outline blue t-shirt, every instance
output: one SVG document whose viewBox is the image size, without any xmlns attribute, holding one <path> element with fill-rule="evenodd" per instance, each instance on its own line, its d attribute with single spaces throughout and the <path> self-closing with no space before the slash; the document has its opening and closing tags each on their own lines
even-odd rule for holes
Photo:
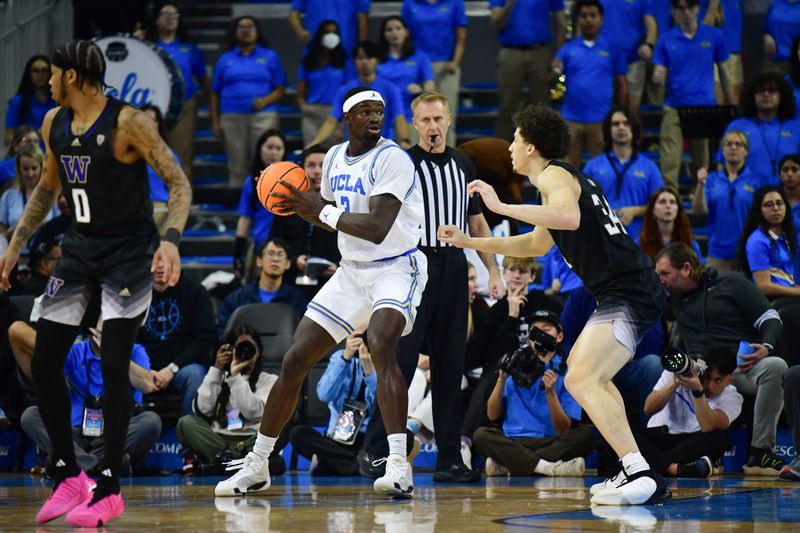
<svg viewBox="0 0 800 533">
<path fill-rule="evenodd" d="M 541 377 L 529 388 L 522 388 L 516 385 L 511 377 L 506 380 L 503 392 L 503 396 L 505 407 L 505 416 L 503 422 L 503 432 L 508 437 L 548 437 L 557 436 L 552 423 L 544 389 L 540 387 Z M 564 385 L 564 377 L 556 372 L 557 380 L 555 386 L 556 394 L 565 413 L 570 419 L 581 420 L 581 407 L 569 393 Z M 546 368 L 556 370 L 560 364 L 561 358 L 557 353 L 547 364 Z"/>
<path fill-rule="evenodd" d="M 785 235 L 776 238 L 774 234 L 767 235 L 761 228 L 757 228 L 749 237 L 746 244 L 746 253 L 751 272 L 762 271 L 766 270 L 770 272 L 770 278 L 773 283 L 784 286 L 795 287 L 793 259 Z"/>
<path fill-rule="evenodd" d="M 16 160 L 15 155 L 11 157 L 0 161 L 0 183 L 3 183 L 15 177 L 16 167 Z"/>
<path fill-rule="evenodd" d="M 600 123 L 611 110 L 614 93 L 614 81 L 617 76 L 624 76 L 627 72 L 627 65 L 624 55 L 602 34 L 592 46 L 588 46 L 581 37 L 575 38 L 564 44 L 557 53 L 557 58 L 563 62 L 564 70 L 567 80 L 567 87 L 562 112 L 565 119 L 572 122 L 591 123 Z"/>
<path fill-rule="evenodd" d="M 394 84 L 378 76 L 371 84 L 363 84 L 359 78 L 352 79 L 339 89 L 334 99 L 331 111 L 331 115 L 338 121 L 342 120 L 343 114 L 342 108 L 344 101 L 344 97 L 350 89 L 361 85 L 378 91 L 381 95 L 385 103 L 384 116 L 384 121 L 381 134 L 384 138 L 390 139 L 394 138 L 395 119 L 400 115 L 404 115 L 402 96 Z"/>
<path fill-rule="evenodd" d="M 524 46 L 536 44 L 547 44 L 551 42 L 552 38 L 550 26 L 551 22 L 550 13 L 565 10 L 564 0 L 518 0 L 512 8 L 506 25 L 498 33 L 498 39 L 501 45 Z M 506 0 L 489 0 L 490 9 L 501 8 L 505 5 Z"/>
<path fill-rule="evenodd" d="M 749 152 L 746 165 L 753 173 L 761 177 L 763 185 L 769 184 L 778 185 L 779 181 L 778 163 L 782 156 L 800 152 L 800 119 L 795 118 L 783 121 L 777 118 L 767 122 L 752 118 L 741 117 L 730 122 L 723 137 L 724 138 L 728 131 L 735 130 L 741 131 L 747 136 L 749 145 Z"/>
<path fill-rule="evenodd" d="M 169 191 L 167 186 L 161 178 L 157 174 L 153 168 L 148 163 L 147 167 L 151 201 L 156 202 L 167 202 Z M 179 165 L 182 166 L 182 161 L 176 152 L 171 149 L 171 150 Z"/>
<path fill-rule="evenodd" d="M 709 238 L 708 243 L 708 255 L 715 258 L 728 260 L 736 258 L 741 233 L 752 203 L 754 191 L 760 187 L 761 178 L 745 167 L 735 181 L 731 182 L 723 169 L 709 173 L 705 188 L 706 202 L 708 209 L 707 225 Z"/>
<path fill-rule="evenodd" d="M 730 54 L 741 54 L 742 48 L 743 14 L 743 4 L 742 0 L 721 0 L 720 4 L 722 12 L 722 23 L 719 27 L 723 32 L 727 49 Z M 709 0 L 700 0 L 700 10 L 698 16 L 699 21 L 703 20 L 708 10 Z"/>
<path fill-rule="evenodd" d="M 268 239 L 274 215 L 264 208 L 254 196 L 255 181 L 252 176 L 247 176 L 244 181 L 239 202 L 238 213 L 241 216 L 250 218 L 252 223 L 251 227 L 250 234 L 254 238 L 256 251 L 262 243 Z"/>
<path fill-rule="evenodd" d="M 340 31 L 340 38 L 346 53 L 351 55 L 358 41 L 358 13 L 370 14 L 370 0 L 292 0 L 291 9 L 303 14 L 303 28 L 313 36 L 321 22 L 328 20 L 333 20 L 338 24 Z"/>
<path fill-rule="evenodd" d="M 15 188 L 6 190 L 0 198 L 0 222 L 9 228 L 17 225 L 24 211 L 28 199 L 22 191 Z M 60 214 L 58 207 L 54 206 L 44 219 L 45 223 Z"/>
<path fill-rule="evenodd" d="M 462 27 L 466 28 L 468 24 L 463 0 L 436 0 L 432 3 L 425 0 L 403 0 L 401 15 L 408 25 L 412 39 L 416 48 L 426 53 L 432 61 L 450 61 L 453 57 L 456 41 L 456 30 Z"/>
<path fill-rule="evenodd" d="M 421 86 L 426 82 L 435 80 L 431 63 L 425 52 L 417 51 L 415 53 L 403 59 L 388 55 L 385 61 L 377 66 L 377 72 L 380 77 L 393 83 L 402 96 L 404 115 L 409 122 L 412 118 L 410 106 L 412 101 L 418 94 L 410 93 L 407 89 L 409 84 L 415 83 Z"/>
<path fill-rule="evenodd" d="M 274 50 L 257 45 L 254 51 L 248 55 L 244 55 L 238 47 L 223 54 L 219 59 L 215 67 L 212 82 L 212 91 L 219 94 L 220 106 L 220 112 L 224 114 L 251 114 L 257 112 L 253 107 L 253 100 L 267 95 L 276 89 L 287 84 L 287 79 L 280 58 Z M 259 110 L 263 112 L 277 110 L 277 102 Z"/>
<path fill-rule="evenodd" d="M 207 74 L 204 58 L 196 44 L 183 42 L 176 39 L 169 43 L 157 39 L 156 44 L 167 52 L 172 58 L 181 71 L 183 77 L 185 88 L 185 92 L 184 97 L 187 101 L 197 94 L 201 89 L 200 85 L 196 82 L 206 80 Z"/>
<path fill-rule="evenodd" d="M 667 32 L 674 26 L 674 22 L 672 13 L 671 4 L 669 1 L 657 0 L 652 2 L 652 9 L 656 22 L 659 36 L 663 35 Z"/>
<path fill-rule="evenodd" d="M 677 26 L 659 37 L 655 49 L 653 64 L 667 67 L 667 92 L 665 102 L 670 107 L 716 105 L 713 70 L 714 63 L 721 63 L 729 58 L 722 33 L 718 28 L 699 24 L 696 34 L 690 40 Z"/>
<path fill-rule="evenodd" d="M 594 179 L 600 184 L 611 207 L 616 210 L 625 207 L 646 205 L 654 192 L 664 186 L 663 178 L 658 168 L 652 160 L 638 153 L 632 156 L 625 164 L 621 163 L 612 150 L 599 155 L 589 160 L 584 167 L 583 172 Z M 643 222 L 642 217 L 634 217 L 632 221 L 626 228 L 630 236 L 639 236 Z M 618 191 L 617 182 L 617 171 L 623 177 Z"/>
<path fill-rule="evenodd" d="M 616 0 L 601 0 L 604 10 L 604 17 L 602 29 L 602 35 L 606 36 L 614 46 L 621 50 L 627 63 L 639 60 L 638 47 L 644 42 L 646 35 L 646 28 L 643 17 L 647 15 L 655 17 L 655 13 L 652 0 L 627 0 L 623 2 Z"/>
<path fill-rule="evenodd" d="M 49 94 L 45 102 L 40 102 L 36 96 L 31 97 L 30 101 L 21 121 L 18 119 L 19 111 L 22 104 L 22 95 L 16 93 L 9 101 L 7 106 L 5 126 L 6 129 L 18 128 L 21 125 L 28 125 L 34 128 L 38 131 L 41 129 L 46 112 L 58 105 Z"/>
<path fill-rule="evenodd" d="M 772 0 L 766 16 L 764 31 L 772 36 L 776 43 L 776 55 L 771 58 L 774 61 L 787 61 L 791 52 L 791 47 L 794 40 L 800 33 L 800 4 L 795 0 Z"/>
<path fill-rule="evenodd" d="M 270 303 L 274 299 L 277 294 L 277 291 L 269 291 L 259 288 L 259 293 L 262 303 Z"/>
<path fill-rule="evenodd" d="M 84 397 L 90 396 L 102 396 L 104 388 L 101 365 L 101 359 L 95 356 L 91 348 L 89 339 L 72 346 L 66 359 L 64 370 L 65 375 L 70 384 L 71 414 L 71 426 L 82 426 L 84 404 Z M 134 344 L 131 355 L 131 361 L 150 371 L 150 361 L 144 347 L 140 344 Z M 132 387 L 134 401 L 139 405 L 142 401 L 142 392 Z"/>
<path fill-rule="evenodd" d="M 305 67 L 301 63 L 298 69 L 297 77 L 298 81 L 306 82 L 307 86 L 307 91 L 306 102 L 310 104 L 318 104 L 331 105 L 339 88 L 345 83 L 346 77 L 345 68 L 338 68 L 328 65 L 322 67 L 311 71 L 306 71 Z"/>
<path fill-rule="evenodd" d="M 567 293 L 583 285 L 582 281 L 568 265 L 557 246 L 552 246 L 554 247 L 548 255 L 548 260 L 550 267 L 550 272 L 552 277 L 559 280 L 561 284 L 560 293 Z M 553 254 L 552 250 L 556 250 Z"/>
<path fill-rule="evenodd" d="M 785 79 L 792 89 L 796 105 L 796 109 L 800 109 L 800 87 L 796 84 L 794 82 L 791 77 L 791 74 L 786 74 Z"/>
</svg>

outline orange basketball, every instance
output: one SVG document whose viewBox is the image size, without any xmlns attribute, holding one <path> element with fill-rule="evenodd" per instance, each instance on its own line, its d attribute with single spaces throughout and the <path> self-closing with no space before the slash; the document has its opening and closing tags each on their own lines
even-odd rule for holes
<svg viewBox="0 0 800 533">
<path fill-rule="evenodd" d="M 282 180 L 289 183 L 299 190 L 304 192 L 309 186 L 305 171 L 300 167 L 294 163 L 287 161 L 282 161 L 270 165 L 262 171 L 256 183 L 257 194 L 260 202 L 267 210 L 276 215 L 283 216 L 290 214 L 274 211 L 270 208 L 275 207 L 279 207 L 284 201 L 282 198 L 270 197 L 270 193 L 276 192 L 292 196 L 292 191 L 279 182 Z"/>
</svg>

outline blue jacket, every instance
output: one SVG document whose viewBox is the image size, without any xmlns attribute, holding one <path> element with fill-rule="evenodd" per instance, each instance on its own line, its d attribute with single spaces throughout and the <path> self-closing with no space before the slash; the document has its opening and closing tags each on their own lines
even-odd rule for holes
<svg viewBox="0 0 800 533">
<path fill-rule="evenodd" d="M 225 298 L 218 311 L 217 316 L 217 323 L 219 338 L 223 337 L 225 328 L 230 317 L 237 308 L 248 304 L 263 303 L 259 289 L 258 282 L 255 281 L 234 291 Z M 305 312 L 308 301 L 307 297 L 299 290 L 295 287 L 284 282 L 279 289 L 274 297 L 269 303 L 282 303 L 287 304 L 295 308 L 301 315 Z"/>
<path fill-rule="evenodd" d="M 367 413 L 359 431 L 364 434 L 369 421 L 369 416 L 376 399 L 377 380 L 375 370 L 370 375 L 365 376 L 360 360 L 354 357 L 349 362 L 343 359 L 343 350 L 339 350 L 332 355 L 325 371 L 317 385 L 317 394 L 320 400 L 327 403 L 331 414 L 326 434 L 331 436 L 335 427 L 341 410 L 348 397 L 357 395 L 363 383 L 367 382 L 363 401 L 367 404 Z"/>
</svg>

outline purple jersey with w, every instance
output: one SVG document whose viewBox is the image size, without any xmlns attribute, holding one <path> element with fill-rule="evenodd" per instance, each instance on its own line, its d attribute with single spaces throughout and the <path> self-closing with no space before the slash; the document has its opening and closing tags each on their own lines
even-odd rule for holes
<svg viewBox="0 0 800 533">
<path fill-rule="evenodd" d="M 47 163 L 57 165 L 63 192 L 69 204 L 75 229 L 84 235 L 117 236 L 141 233 L 154 227 L 146 164 L 143 158 L 130 164 L 118 161 L 113 155 L 113 138 L 119 114 L 126 104 L 110 97 L 106 106 L 93 125 L 79 136 L 70 129 L 74 113 L 68 108 L 60 108 L 51 125 L 49 143 L 56 161 Z"/>
</svg>

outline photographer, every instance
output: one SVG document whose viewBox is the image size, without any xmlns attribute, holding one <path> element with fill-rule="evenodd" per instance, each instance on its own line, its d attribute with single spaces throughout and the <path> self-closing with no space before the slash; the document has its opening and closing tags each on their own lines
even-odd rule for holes
<svg viewBox="0 0 800 533">
<path fill-rule="evenodd" d="M 564 387 L 563 375 L 566 370 L 560 351 L 563 333 L 559 316 L 550 310 L 538 310 L 530 318 L 531 331 L 528 345 L 501 359 L 499 376 L 487 404 L 487 416 L 493 422 L 502 423 L 502 430 L 494 427 L 481 427 L 474 434 L 474 446 L 486 459 L 486 476 L 508 475 L 529 476 L 533 474 L 552 476 L 582 476 L 585 469 L 584 457 L 592 452 L 594 445 L 594 435 L 589 427 L 577 427 L 581 416 L 581 408 Z"/>
<path fill-rule="evenodd" d="M 332 355 L 325 372 L 317 384 L 317 394 L 320 400 L 327 401 L 331 415 L 325 436 L 310 426 L 297 426 L 291 432 L 289 438 L 294 448 L 301 455 L 311 460 L 310 476 L 333 475 L 347 476 L 358 475 L 357 453 L 363 442 L 370 414 L 376 401 L 377 377 L 372 364 L 364 330 L 359 329 L 347 338 L 345 347 Z"/>
<path fill-rule="evenodd" d="M 194 407 L 196 415 L 187 415 L 180 418 L 177 427 L 177 437 L 184 449 L 195 456 L 212 471 L 222 473 L 221 464 L 227 460 L 241 458 L 252 449 L 267 397 L 278 376 L 262 371 L 262 345 L 257 332 L 249 326 L 243 325 L 231 331 L 217 352 L 215 362 L 206 375 L 199 389 Z M 285 472 L 285 465 L 278 452 L 283 446 L 276 446 L 276 450 L 270 457 L 270 470 L 275 476 Z"/>
<path fill-rule="evenodd" d="M 778 419 L 783 407 L 783 380 L 788 368 L 786 362 L 774 352 L 782 333 L 782 323 L 776 310 L 771 308 L 766 298 L 754 284 L 738 272 L 719 272 L 712 267 L 704 267 L 693 250 L 683 243 L 672 243 L 658 253 L 656 259 L 656 271 L 662 284 L 671 295 L 671 314 L 676 323 L 680 339 L 689 353 L 703 353 L 711 346 L 722 345 L 736 352 L 741 342 L 749 343 L 753 352 L 744 356 L 733 373 L 734 383 L 738 392 L 747 396 L 755 396 L 753 431 L 748 459 L 743 471 L 749 475 L 778 476 L 785 464 L 774 452 Z"/>
<path fill-rule="evenodd" d="M 711 475 L 714 461 L 720 459 L 731 443 L 727 435 L 728 426 L 740 415 L 743 399 L 733 385 L 736 356 L 730 349 L 716 345 L 703 355 L 701 361 L 705 363 L 705 371 L 694 361 L 690 362 L 686 371 L 682 373 L 674 373 L 665 369 L 656 385 L 646 399 L 644 407 L 645 413 L 651 416 L 647 429 L 634 430 L 634 435 L 641 452 L 652 467 L 662 475 L 705 478 Z"/>
</svg>

